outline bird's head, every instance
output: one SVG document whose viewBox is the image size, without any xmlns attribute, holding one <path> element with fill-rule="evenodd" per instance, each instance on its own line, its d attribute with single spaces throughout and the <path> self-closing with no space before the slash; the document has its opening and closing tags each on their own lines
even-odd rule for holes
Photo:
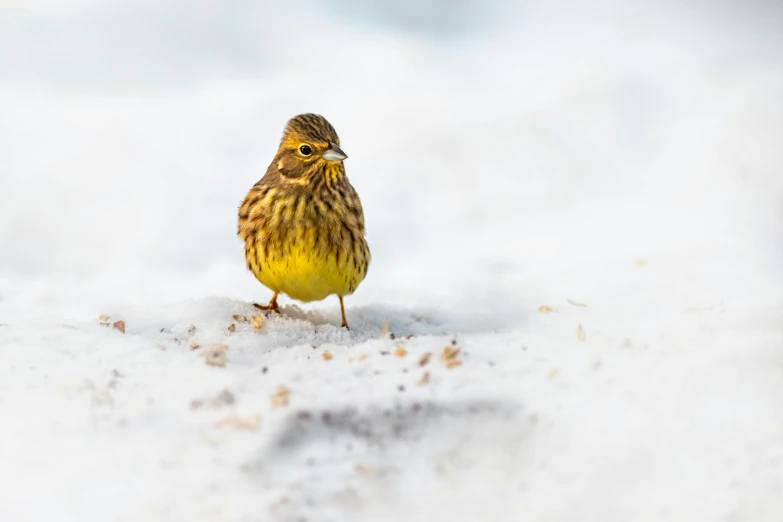
<svg viewBox="0 0 783 522">
<path fill-rule="evenodd" d="M 283 134 L 276 158 L 277 169 L 284 178 L 293 180 L 303 178 L 310 174 L 329 171 L 343 172 L 342 161 L 348 157 L 339 146 L 339 138 L 333 126 L 322 116 L 315 114 L 308 113 L 296 116 L 288 121 Z"/>
</svg>

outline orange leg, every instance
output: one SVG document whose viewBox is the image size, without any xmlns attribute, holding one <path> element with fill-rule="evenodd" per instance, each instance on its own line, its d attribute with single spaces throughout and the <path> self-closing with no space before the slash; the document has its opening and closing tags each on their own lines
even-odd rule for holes
<svg viewBox="0 0 783 522">
<path fill-rule="evenodd" d="M 278 305 L 276 300 L 278 296 L 278 292 L 275 292 L 270 301 L 268 305 L 262 305 L 255 303 L 254 304 L 255 307 L 261 310 L 268 311 L 273 311 L 279 314 L 280 312 Z"/>
<path fill-rule="evenodd" d="M 347 323 L 345 313 L 344 307 L 343 300 L 342 296 L 338 296 L 340 301 L 341 310 L 342 322 L 341 327 L 348 329 L 346 330 L 350 330 Z"/>
</svg>

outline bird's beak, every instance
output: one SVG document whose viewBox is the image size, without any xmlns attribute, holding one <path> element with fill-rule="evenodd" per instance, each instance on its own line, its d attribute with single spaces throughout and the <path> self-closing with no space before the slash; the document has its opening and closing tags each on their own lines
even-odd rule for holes
<svg viewBox="0 0 783 522">
<path fill-rule="evenodd" d="M 322 154 L 323 158 L 329 161 L 341 161 L 347 158 L 347 156 L 341 149 L 337 144 L 331 143 L 329 149 Z"/>
</svg>

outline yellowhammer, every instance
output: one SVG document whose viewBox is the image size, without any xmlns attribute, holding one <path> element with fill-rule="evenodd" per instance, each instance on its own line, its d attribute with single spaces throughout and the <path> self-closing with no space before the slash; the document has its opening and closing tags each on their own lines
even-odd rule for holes
<svg viewBox="0 0 783 522">
<path fill-rule="evenodd" d="M 335 293 L 340 301 L 343 328 L 348 328 L 343 301 L 344 296 L 352 294 L 366 275 L 371 256 L 365 237 L 363 210 L 359 197 L 347 178 L 343 162 L 347 157 L 340 147 L 336 131 L 324 117 L 314 114 L 300 114 L 287 122 L 279 148 L 265 175 L 249 191 L 239 209 L 238 235 L 243 240 L 247 267 L 261 283 L 274 292 L 268 305 L 254 305 L 260 309 L 278 311 L 277 298 L 280 292 L 302 302 L 321 300 Z"/>
</svg>

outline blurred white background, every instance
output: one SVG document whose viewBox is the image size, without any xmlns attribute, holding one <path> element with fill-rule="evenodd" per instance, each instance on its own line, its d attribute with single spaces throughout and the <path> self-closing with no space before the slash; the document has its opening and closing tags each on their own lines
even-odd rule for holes
<svg viewBox="0 0 783 522">
<path fill-rule="evenodd" d="M 575 273 L 573 284 L 610 259 L 673 256 L 688 247 L 708 258 L 747 255 L 748 271 L 780 272 L 783 136 L 783 46 L 781 9 L 773 2 L 463 2 L 299 1 L 289 3 L 100 1 L 6 1 L 0 19 L 0 269 L 9 288 L 22 280 L 79 281 L 79 289 L 100 278 L 100 292 L 132 301 L 212 294 L 260 300 L 263 292 L 245 271 L 235 229 L 236 206 L 270 161 L 286 119 L 305 110 L 323 113 L 337 127 L 349 155 L 348 174 L 364 201 L 375 263 L 356 300 L 411 300 L 413 294 L 436 303 L 444 294 L 526 293 L 549 273 Z M 697 277 L 684 262 L 682 279 Z"/>
</svg>

